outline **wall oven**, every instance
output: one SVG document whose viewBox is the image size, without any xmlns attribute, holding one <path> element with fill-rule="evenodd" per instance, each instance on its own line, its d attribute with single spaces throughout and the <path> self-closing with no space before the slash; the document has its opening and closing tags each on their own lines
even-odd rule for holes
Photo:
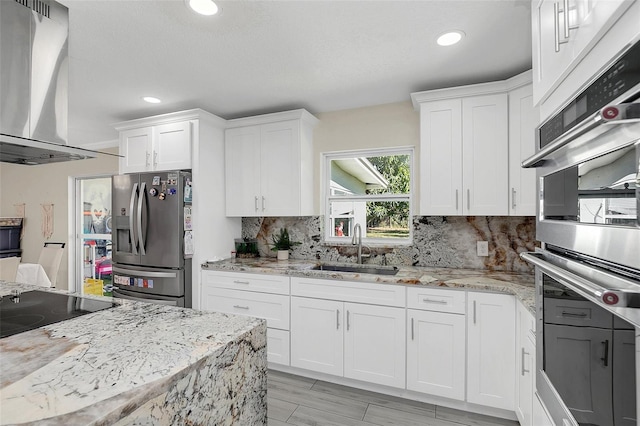
<svg viewBox="0 0 640 426">
<path fill-rule="evenodd" d="M 543 247 L 533 253 L 523 253 L 522 257 L 534 265 L 536 277 L 537 362 L 536 385 L 538 394 L 557 425 L 638 425 L 638 390 L 640 353 L 640 332 L 640 131 L 640 43 L 636 43 L 622 52 L 599 74 L 586 83 L 578 94 L 536 130 L 537 154 L 523 162 L 523 167 L 536 167 L 538 182 L 537 237 Z"/>
</svg>

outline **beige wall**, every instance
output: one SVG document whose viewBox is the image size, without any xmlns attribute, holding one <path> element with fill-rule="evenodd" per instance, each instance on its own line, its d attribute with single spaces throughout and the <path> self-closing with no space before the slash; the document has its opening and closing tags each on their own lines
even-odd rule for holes
<svg viewBox="0 0 640 426">
<path fill-rule="evenodd" d="M 402 102 L 355 109 L 316 114 L 320 121 L 314 130 L 314 155 L 316 167 L 314 185 L 316 189 L 316 212 L 321 215 L 321 187 L 322 153 L 340 151 L 371 148 L 404 147 L 411 146 L 415 147 L 414 156 L 414 206 L 418 206 L 419 180 L 419 112 L 414 110 L 411 101 Z"/>
<path fill-rule="evenodd" d="M 46 241 L 68 243 L 70 237 L 68 226 L 69 211 L 68 206 L 69 195 L 68 190 L 69 177 L 79 177 L 109 174 L 116 174 L 118 170 L 118 162 L 117 157 L 102 155 L 94 159 L 73 161 L 53 164 L 32 166 L 16 165 L 8 163 L 0 163 L 0 217 L 15 217 L 15 211 L 14 204 L 25 203 L 24 235 L 21 242 L 22 262 L 36 263 L 41 249 Z M 53 225 L 54 231 L 52 237 L 45 241 L 41 231 L 42 219 L 42 211 L 41 204 L 50 203 L 54 204 L 54 220 Z M 68 247 L 66 247 L 57 279 L 57 288 L 67 289 L 69 280 L 68 261 Z M 117 153 L 117 148 L 103 149 L 104 152 Z"/>
</svg>

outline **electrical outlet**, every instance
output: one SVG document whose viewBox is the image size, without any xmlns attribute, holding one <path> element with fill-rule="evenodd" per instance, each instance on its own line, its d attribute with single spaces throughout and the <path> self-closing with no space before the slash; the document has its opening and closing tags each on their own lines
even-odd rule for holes
<svg viewBox="0 0 640 426">
<path fill-rule="evenodd" d="M 488 256 L 488 241 L 477 241 L 477 255 L 483 257 L 484 257 Z"/>
</svg>

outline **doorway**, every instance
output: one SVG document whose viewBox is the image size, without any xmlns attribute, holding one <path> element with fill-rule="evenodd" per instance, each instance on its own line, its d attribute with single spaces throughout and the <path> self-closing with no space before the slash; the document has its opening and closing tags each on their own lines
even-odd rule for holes
<svg viewBox="0 0 640 426">
<path fill-rule="evenodd" d="M 111 296 L 112 284 L 112 272 L 111 255 L 112 251 L 111 222 L 111 176 L 101 176 L 79 177 L 75 178 L 75 210 L 76 248 L 75 253 L 76 277 L 76 292 L 84 295 L 87 294 Z"/>
</svg>

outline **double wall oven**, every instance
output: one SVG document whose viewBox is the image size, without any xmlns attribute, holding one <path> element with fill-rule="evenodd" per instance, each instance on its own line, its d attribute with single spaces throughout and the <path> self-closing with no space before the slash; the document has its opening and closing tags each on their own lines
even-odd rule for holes
<svg viewBox="0 0 640 426">
<path fill-rule="evenodd" d="M 603 426 L 638 425 L 640 354 L 640 129 L 640 43 L 635 43 L 619 54 L 601 73 L 585 83 L 582 90 L 559 111 L 537 129 L 537 153 L 523 163 L 523 167 L 535 167 L 537 171 L 539 200 L 537 215 L 537 239 L 542 242 L 542 248 L 532 253 L 523 253 L 522 257 L 535 265 L 537 314 L 537 391 L 556 425 L 599 425 Z"/>
</svg>

